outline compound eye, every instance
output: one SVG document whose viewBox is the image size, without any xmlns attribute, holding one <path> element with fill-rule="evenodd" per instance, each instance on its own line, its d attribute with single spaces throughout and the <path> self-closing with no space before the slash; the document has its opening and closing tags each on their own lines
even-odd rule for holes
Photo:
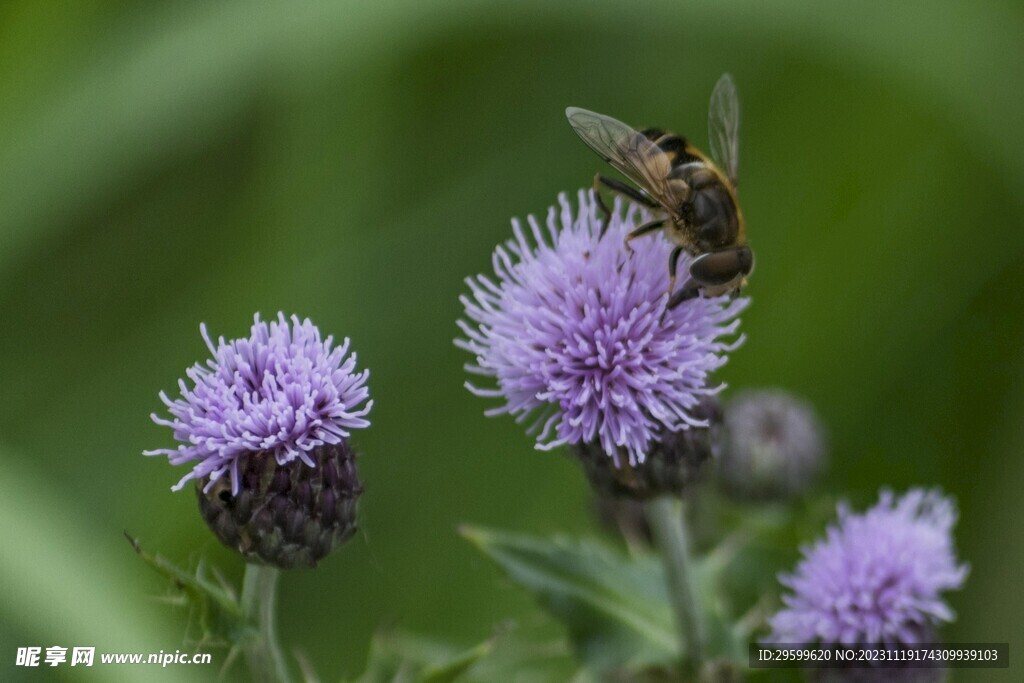
<svg viewBox="0 0 1024 683">
<path fill-rule="evenodd" d="M 754 266 L 754 259 L 752 251 L 749 247 L 742 247 L 739 251 L 738 256 L 740 260 L 743 275 L 748 276 L 752 273 Z"/>
<path fill-rule="evenodd" d="M 690 264 L 689 273 L 693 279 L 705 286 L 715 286 L 726 285 L 738 277 L 749 274 L 753 265 L 753 256 L 750 248 L 746 246 L 706 253 L 699 256 Z"/>
</svg>

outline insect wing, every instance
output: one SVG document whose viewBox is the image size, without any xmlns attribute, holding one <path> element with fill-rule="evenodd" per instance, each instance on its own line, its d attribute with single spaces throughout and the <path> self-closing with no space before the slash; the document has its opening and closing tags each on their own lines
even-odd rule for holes
<svg viewBox="0 0 1024 683">
<path fill-rule="evenodd" d="M 716 164 L 727 173 L 734 186 L 738 178 L 738 137 L 740 117 L 739 101 L 735 85 L 729 74 L 724 74 L 718 81 L 711 96 L 709 107 L 709 134 L 710 152 Z"/>
<path fill-rule="evenodd" d="M 678 197 L 667 181 L 671 168 L 669 158 L 659 147 L 642 134 L 616 119 L 584 109 L 570 107 L 565 111 L 568 121 L 580 138 L 603 159 L 651 195 L 668 210 L 673 213 L 677 211 L 682 198 Z"/>
</svg>

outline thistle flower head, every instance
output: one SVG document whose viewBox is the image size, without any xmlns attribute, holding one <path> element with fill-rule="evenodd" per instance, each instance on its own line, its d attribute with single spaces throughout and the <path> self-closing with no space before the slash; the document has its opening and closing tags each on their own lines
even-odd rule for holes
<svg viewBox="0 0 1024 683">
<path fill-rule="evenodd" d="M 937 624 L 954 620 L 954 614 L 939 594 L 962 586 L 968 572 L 967 566 L 956 562 L 951 532 L 957 517 L 953 503 L 936 491 L 913 489 L 898 499 L 891 491 L 882 491 L 878 504 L 863 514 L 853 514 L 844 504 L 839 507 L 839 523 L 829 528 L 826 537 L 804 551 L 804 557 L 793 574 L 780 576 L 781 583 L 792 591 L 783 597 L 785 607 L 771 618 L 772 633 L 768 640 L 781 643 L 838 643 L 907 644 L 926 641 Z"/>
<path fill-rule="evenodd" d="M 627 209 L 618 200 L 605 232 L 594 197 L 581 191 L 575 210 L 563 194 L 548 214 L 545 228 L 531 216 L 526 227 L 513 220 L 513 237 L 493 254 L 494 278 L 484 275 L 466 279 L 471 293 L 462 297 L 466 320 L 458 321 L 465 338 L 455 342 L 476 357 L 467 371 L 495 379 L 496 389 L 466 385 L 476 395 L 501 399 L 502 404 L 486 414 L 510 414 L 520 421 L 532 419 L 537 447 L 544 450 L 562 445 L 595 444 L 618 464 L 623 456 L 631 464 L 641 463 L 658 435 L 708 424 L 693 414 L 702 397 L 721 389 L 710 382 L 710 374 L 726 362 L 726 354 L 741 341 L 735 338 L 738 314 L 747 304 L 747 299 L 697 297 L 665 312 L 669 282 L 667 265 L 672 246 L 660 233 L 632 241 L 633 253 L 624 246 L 625 235 L 650 216 L 631 204 Z M 689 256 L 679 259 L 680 284 L 688 270 Z"/>
<path fill-rule="evenodd" d="M 237 495 L 241 483 L 239 465 L 242 457 L 258 453 L 274 459 L 279 466 L 297 460 L 312 468 L 317 465 L 311 452 L 319 446 L 340 444 L 355 429 L 367 427 L 372 401 L 368 401 L 367 370 L 356 371 L 356 354 L 348 354 L 349 339 L 335 347 L 332 337 L 322 338 L 319 329 L 309 320 L 294 316 L 289 320 L 280 312 L 277 321 L 266 324 L 256 314 L 249 337 L 228 341 L 221 337 L 214 345 L 203 324 L 200 331 L 213 357 L 203 365 L 198 363 L 185 372 L 191 386 L 184 380 L 179 381 L 181 397 L 174 400 L 160 394 L 171 416 L 169 420 L 153 414 L 155 423 L 171 428 L 179 444 L 177 448 L 146 451 L 146 455 L 167 455 L 171 464 L 196 463 L 173 489 L 180 490 L 189 479 L 205 480 L 206 491 L 225 474 L 230 476 L 232 495 Z"/>
</svg>

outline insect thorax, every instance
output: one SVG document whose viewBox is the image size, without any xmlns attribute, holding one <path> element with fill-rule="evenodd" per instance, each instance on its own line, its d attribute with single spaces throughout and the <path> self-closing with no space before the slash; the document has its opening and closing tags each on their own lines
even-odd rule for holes
<svg viewBox="0 0 1024 683">
<path fill-rule="evenodd" d="M 689 227 L 691 240 L 704 252 L 736 244 L 739 234 L 739 217 L 734 195 L 716 171 L 704 163 L 697 162 L 683 165 L 674 170 L 673 174 L 687 182 L 691 189 L 690 198 L 683 210 L 684 223 Z"/>
</svg>

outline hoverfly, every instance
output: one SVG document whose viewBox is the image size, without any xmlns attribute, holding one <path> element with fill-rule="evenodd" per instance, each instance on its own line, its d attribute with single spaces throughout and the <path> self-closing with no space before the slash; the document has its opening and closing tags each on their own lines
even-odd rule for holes
<svg viewBox="0 0 1024 683">
<path fill-rule="evenodd" d="M 603 213 L 606 227 L 611 213 L 600 197 L 601 185 L 657 212 L 655 218 L 632 231 L 626 238 L 627 247 L 631 239 L 663 228 L 675 246 L 669 257 L 670 284 L 667 310 L 703 292 L 711 296 L 740 291 L 753 267 L 753 253 L 747 244 L 745 223 L 737 198 L 739 102 L 731 76 L 725 74 L 718 81 L 711 96 L 709 108 L 709 139 L 712 159 L 679 136 L 660 129 L 650 128 L 639 132 L 614 118 L 576 107 L 566 108 L 567 120 L 580 137 L 593 151 L 640 188 L 597 174 L 594 183 L 595 196 Z M 684 250 L 694 257 L 689 266 L 688 280 L 675 292 L 677 261 Z"/>
</svg>

